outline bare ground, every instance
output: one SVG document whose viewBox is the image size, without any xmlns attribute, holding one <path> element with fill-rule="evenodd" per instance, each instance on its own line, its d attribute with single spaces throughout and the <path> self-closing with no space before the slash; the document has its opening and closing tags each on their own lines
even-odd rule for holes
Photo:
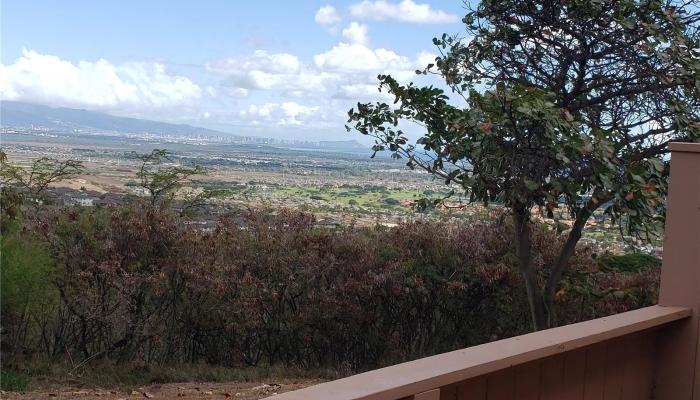
<svg viewBox="0 0 700 400">
<path fill-rule="evenodd" d="M 318 379 L 308 380 L 300 379 L 298 380 L 285 380 L 270 382 L 233 382 L 211 383 L 175 383 L 150 385 L 128 390 L 113 390 L 94 388 L 89 389 L 73 387 L 67 387 L 47 389 L 38 389 L 22 393 L 14 392 L 0 392 L 0 399 L 65 399 L 86 400 L 90 399 L 111 400 L 172 399 L 229 399 L 247 400 L 260 399 L 280 393 L 298 389 L 323 382 Z"/>
</svg>

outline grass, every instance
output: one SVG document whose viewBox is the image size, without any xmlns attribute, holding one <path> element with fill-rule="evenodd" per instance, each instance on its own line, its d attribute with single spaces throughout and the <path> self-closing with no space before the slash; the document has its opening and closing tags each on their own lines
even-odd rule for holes
<svg viewBox="0 0 700 400">
<path fill-rule="evenodd" d="M 20 372 L 10 371 L 0 371 L 0 390 L 7 391 L 26 391 L 32 378 L 28 375 Z"/>
<path fill-rule="evenodd" d="M 602 270 L 617 270 L 623 272 L 634 272 L 653 267 L 658 267 L 662 264 L 659 258 L 647 254 L 639 253 L 631 253 L 629 254 L 622 254 L 618 255 L 614 254 L 607 254 L 602 256 L 597 260 Z"/>
<path fill-rule="evenodd" d="M 311 187 L 289 186 L 280 185 L 271 188 L 271 194 L 276 197 L 283 198 L 294 198 L 303 199 L 322 200 L 341 205 L 355 205 L 368 208 L 406 210 L 406 207 L 396 204 L 389 204 L 400 202 L 404 200 L 416 200 L 425 197 L 423 191 L 414 189 L 370 188 L 354 187 L 356 186 L 336 187 L 319 186 Z"/>
</svg>

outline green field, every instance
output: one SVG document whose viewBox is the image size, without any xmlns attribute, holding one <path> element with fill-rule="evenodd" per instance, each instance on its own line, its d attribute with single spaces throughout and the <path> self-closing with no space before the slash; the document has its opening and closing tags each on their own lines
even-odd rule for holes
<svg viewBox="0 0 700 400">
<path fill-rule="evenodd" d="M 319 201 L 323 201 L 340 205 L 346 205 L 370 208 L 376 208 L 398 210 L 404 209 L 408 210 L 411 208 L 404 204 L 426 197 L 435 197 L 441 194 L 429 190 L 390 188 L 375 186 L 366 187 L 343 185 L 338 187 L 329 185 L 304 187 L 296 186 L 271 185 L 268 190 L 269 195 L 279 199 L 309 199 Z"/>
</svg>

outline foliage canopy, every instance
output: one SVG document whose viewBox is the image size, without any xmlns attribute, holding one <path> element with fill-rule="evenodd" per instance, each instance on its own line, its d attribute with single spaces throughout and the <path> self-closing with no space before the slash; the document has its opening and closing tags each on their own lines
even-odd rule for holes
<svg viewBox="0 0 700 400">
<path fill-rule="evenodd" d="M 511 210 L 516 229 L 516 245 L 522 271 L 527 280 L 535 329 L 550 325 L 550 306 L 559 281 L 590 216 L 601 207 L 633 235 L 658 231 L 654 225 L 662 217 L 668 171 L 667 144 L 672 141 L 693 141 L 700 138 L 700 17 L 697 1 L 655 0 L 483 0 L 463 18 L 467 34 L 464 38 L 445 35 L 433 40 L 441 55 L 418 74 L 433 74 L 442 78 L 449 91 L 433 86 L 424 87 L 401 83 L 389 75 L 379 75 L 380 90 L 386 90 L 395 97 L 394 105 L 379 103 L 360 104 L 349 112 L 349 121 L 358 132 L 375 138 L 374 152 L 388 150 L 397 158 L 405 158 L 409 168 L 421 168 L 468 191 L 471 201 L 501 202 Z M 574 222 L 558 260 L 552 265 L 543 287 L 531 264 L 530 247 L 531 211 L 535 205 L 546 209 L 549 215 L 563 203 Z M 418 124 L 424 132 L 414 145 L 404 133 L 406 123 Z"/>
</svg>

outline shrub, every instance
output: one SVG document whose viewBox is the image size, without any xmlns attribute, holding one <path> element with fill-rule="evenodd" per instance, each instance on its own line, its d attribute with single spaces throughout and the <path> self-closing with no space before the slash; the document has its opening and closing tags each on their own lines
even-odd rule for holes
<svg viewBox="0 0 700 400">
<path fill-rule="evenodd" d="M 333 229 L 317 227 L 313 215 L 284 209 L 274 213 L 248 212 L 226 216 L 212 231 L 198 231 L 167 210 L 136 204 L 114 209 L 55 210 L 42 225 L 27 228 L 43 236 L 57 273 L 52 282 L 60 295 L 59 310 L 40 338 L 28 341 L 38 350 L 60 357 L 67 354 L 97 363 L 101 361 L 137 367 L 205 363 L 224 366 L 283 365 L 301 368 L 332 368 L 357 371 L 528 332 L 528 309 L 520 276 L 514 269 L 511 226 L 500 219 L 486 219 L 458 225 L 446 222 L 405 222 L 393 228 L 345 226 Z M 572 260 L 572 268 L 557 299 L 559 324 L 648 305 L 655 300 L 654 272 L 601 272 L 589 252 L 581 248 Z M 542 224 L 533 233 L 533 263 L 543 276 L 554 258 L 563 238 Z"/>
<path fill-rule="evenodd" d="M 58 292 L 52 281 L 56 275 L 47 245 L 31 232 L 22 231 L 16 220 L 8 219 L 2 220 L 2 234 L 0 238 L 0 281 L 2 285 L 0 292 L 0 311 L 3 329 L 2 352 L 4 358 L 10 358 L 17 352 L 32 352 L 37 346 L 37 342 L 54 316 L 59 301 Z"/>
<path fill-rule="evenodd" d="M 603 270 L 615 270 L 625 272 L 638 272 L 650 268 L 657 268 L 661 266 L 661 260 L 658 258 L 651 255 L 640 253 L 633 253 L 631 254 L 606 254 L 598 259 L 598 263 Z"/>
</svg>

